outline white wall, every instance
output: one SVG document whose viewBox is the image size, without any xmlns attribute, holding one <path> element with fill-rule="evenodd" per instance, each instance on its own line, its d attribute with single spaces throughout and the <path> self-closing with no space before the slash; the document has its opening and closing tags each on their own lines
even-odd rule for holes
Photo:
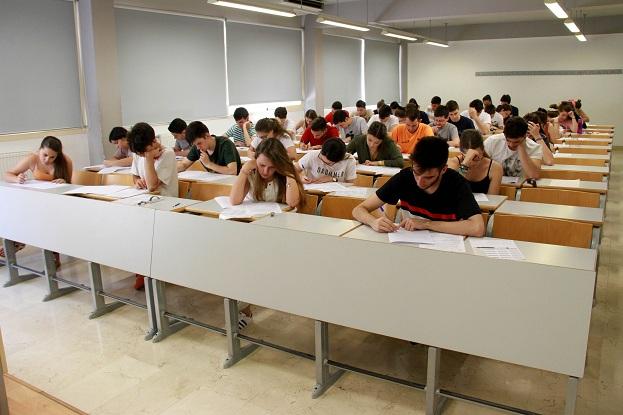
<svg viewBox="0 0 623 415">
<path fill-rule="evenodd" d="M 573 97 L 582 99 L 583 108 L 594 122 L 615 124 L 619 133 L 614 145 L 623 145 L 623 75 L 551 76 L 475 77 L 476 71 L 604 69 L 623 69 L 623 34 L 589 36 L 588 42 L 579 42 L 572 36 L 544 38 L 534 38 L 451 42 L 449 48 L 441 48 L 420 44 L 410 44 L 408 56 L 409 67 L 408 84 L 408 96 L 416 98 L 422 106 L 428 105 L 432 96 L 439 95 L 443 102 L 454 98 L 464 110 L 472 99 L 490 94 L 496 104 L 502 94 L 507 93 L 512 96 L 512 104 L 518 107 L 521 115 L 534 110 L 540 106 L 545 108 L 550 104 Z"/>
</svg>

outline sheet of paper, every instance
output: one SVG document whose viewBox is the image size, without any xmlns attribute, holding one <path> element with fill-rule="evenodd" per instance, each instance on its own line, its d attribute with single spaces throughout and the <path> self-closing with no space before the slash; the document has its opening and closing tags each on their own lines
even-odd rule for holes
<svg viewBox="0 0 623 415">
<path fill-rule="evenodd" d="M 228 175 L 213 173 L 202 171 L 190 171 L 189 170 L 182 172 L 178 173 L 178 179 L 195 180 L 205 182 L 214 182 L 218 181 L 223 180 L 229 177 Z"/>
<path fill-rule="evenodd" d="M 296 153 L 299 154 L 304 154 L 310 151 L 313 151 L 311 150 L 305 150 L 298 148 L 296 148 Z"/>
<path fill-rule="evenodd" d="M 357 171 L 366 172 L 370 172 L 374 173 L 378 175 L 383 175 L 392 176 L 398 173 L 402 169 L 395 167 L 377 166 L 373 166 L 357 165 Z"/>
<path fill-rule="evenodd" d="M 57 183 L 53 183 L 49 181 L 31 180 L 27 180 L 22 184 L 16 184 L 20 187 L 24 187 L 34 189 L 39 189 L 44 190 L 49 189 L 53 189 L 70 185 L 66 183 L 59 184 Z"/>
<path fill-rule="evenodd" d="M 399 228 L 398 230 L 394 232 L 388 233 L 389 243 L 408 243 L 429 244 L 433 244 L 434 242 L 430 231 L 426 230 L 407 231 L 403 228 Z"/>
<path fill-rule="evenodd" d="M 274 214 L 278 214 L 282 212 L 281 207 L 276 203 L 263 202 L 249 203 L 246 202 L 240 205 L 232 206 L 223 209 L 219 216 L 220 219 L 249 218 L 259 217 Z"/>
<path fill-rule="evenodd" d="M 304 184 L 304 190 L 312 190 L 329 193 L 332 192 L 343 191 L 349 188 L 339 183 L 331 182 L 326 183 L 318 183 Z"/>
<path fill-rule="evenodd" d="M 108 186 L 81 186 L 64 192 L 64 194 L 92 194 L 106 196 L 110 196 L 119 191 L 130 188 L 130 186 L 114 185 L 110 185 Z"/>
<path fill-rule="evenodd" d="M 501 183 L 504 184 L 515 184 L 519 183 L 519 177 L 517 177 L 503 176 L 502 179 Z"/>
<path fill-rule="evenodd" d="M 128 187 L 130 188 L 124 189 L 114 193 L 113 196 L 120 199 L 125 198 L 131 197 L 148 193 L 150 192 L 146 189 L 139 189 L 132 187 Z"/>
<path fill-rule="evenodd" d="M 519 260 L 523 260 L 526 258 L 513 240 L 509 240 L 493 238 L 470 238 L 469 241 L 476 254 L 498 259 Z"/>
<path fill-rule="evenodd" d="M 104 168 L 105 166 L 102 164 L 98 164 L 100 165 L 96 165 L 84 167 L 84 170 L 90 171 L 97 172 Z"/>
<path fill-rule="evenodd" d="M 488 202 L 489 200 L 489 199 L 486 194 L 480 193 L 474 193 L 473 195 L 476 201 L 479 202 Z"/>
<path fill-rule="evenodd" d="M 117 172 L 126 171 L 124 170 L 130 171 L 130 167 L 114 166 L 110 166 L 112 167 L 105 167 L 99 170 L 98 173 L 101 174 L 109 174 Z"/>
<path fill-rule="evenodd" d="M 154 199 L 153 201 L 152 198 L 156 197 L 156 200 L 161 200 L 159 196 L 154 195 L 147 193 L 138 195 L 117 200 L 113 202 L 126 205 L 133 205 L 135 206 L 146 202 L 150 203 L 154 203 Z"/>
<path fill-rule="evenodd" d="M 251 158 L 246 156 L 241 156 L 240 159 L 241 159 L 241 163 L 244 164 L 249 161 L 251 160 Z"/>
<path fill-rule="evenodd" d="M 214 200 L 218 203 L 221 208 L 227 208 L 232 207 L 232 205 L 230 201 L 229 196 L 219 196 L 214 198 Z"/>
<path fill-rule="evenodd" d="M 369 195 L 374 193 L 375 188 L 371 193 L 370 189 L 366 188 L 355 187 L 351 187 L 344 190 L 341 190 L 331 193 L 332 196 L 353 197 L 358 197 L 365 198 Z"/>
<path fill-rule="evenodd" d="M 458 235 L 434 232 L 431 232 L 430 235 L 433 241 L 433 244 L 423 244 L 417 245 L 421 248 L 446 251 L 449 252 L 466 252 L 464 238 L 462 235 Z"/>
</svg>

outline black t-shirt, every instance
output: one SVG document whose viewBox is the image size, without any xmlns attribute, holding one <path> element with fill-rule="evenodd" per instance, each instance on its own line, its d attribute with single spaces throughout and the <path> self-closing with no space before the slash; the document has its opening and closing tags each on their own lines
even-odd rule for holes
<svg viewBox="0 0 623 415">
<path fill-rule="evenodd" d="M 384 203 L 395 204 L 400 200 L 400 208 L 420 217 L 435 221 L 456 221 L 469 218 L 481 212 L 466 180 L 456 171 L 449 169 L 442 175 L 439 187 L 433 194 L 429 194 L 419 188 L 416 181 L 411 168 L 405 168 L 391 178 L 387 183 L 377 190 L 376 194 Z"/>
<path fill-rule="evenodd" d="M 420 121 L 425 124 L 428 125 L 431 123 L 429 117 L 427 113 L 423 111 L 419 111 L 420 115 Z"/>
<path fill-rule="evenodd" d="M 241 162 L 239 154 L 235 145 L 232 141 L 225 137 L 214 136 L 216 143 L 213 155 L 209 155 L 210 161 L 221 166 L 225 166 L 235 161 L 237 164 L 237 172 L 239 172 L 241 168 Z M 187 159 L 193 162 L 199 160 L 201 154 L 198 148 L 194 144 L 187 155 Z"/>
<path fill-rule="evenodd" d="M 466 117 L 462 116 L 460 116 L 460 118 L 458 122 L 454 122 L 450 119 L 448 120 L 449 122 L 457 127 L 459 135 L 462 134 L 463 131 L 467 129 L 476 129 L 472 120 Z"/>
</svg>

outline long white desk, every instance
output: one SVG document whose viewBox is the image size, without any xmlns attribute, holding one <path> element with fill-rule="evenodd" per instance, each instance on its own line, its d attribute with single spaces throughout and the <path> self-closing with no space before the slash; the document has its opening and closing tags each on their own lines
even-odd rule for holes
<svg viewBox="0 0 623 415">
<path fill-rule="evenodd" d="M 540 179 L 536 181 L 537 188 L 546 188 L 555 189 L 572 190 L 596 193 L 605 194 L 608 192 L 608 181 L 597 182 L 581 180 L 551 179 Z M 522 187 L 531 187 L 529 184 L 525 183 Z"/>
<path fill-rule="evenodd" d="M 604 219 L 604 209 L 600 208 L 594 208 L 551 204 L 543 203 L 528 202 L 507 200 L 496 210 L 496 213 L 503 214 L 529 216 L 568 220 L 593 224 L 595 226 L 602 226 Z"/>
<path fill-rule="evenodd" d="M 565 160 L 561 160 L 561 164 L 557 164 L 550 166 L 546 165 L 542 165 L 541 168 L 542 171 L 560 171 L 583 172 L 589 172 L 600 173 L 605 176 L 609 176 L 609 168 L 604 166 L 594 166 L 572 165 L 568 165 L 562 164 Z"/>
</svg>

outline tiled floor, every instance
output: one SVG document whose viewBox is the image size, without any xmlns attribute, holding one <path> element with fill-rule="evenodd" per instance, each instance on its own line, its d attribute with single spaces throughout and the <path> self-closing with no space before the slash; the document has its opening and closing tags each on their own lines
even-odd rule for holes
<svg viewBox="0 0 623 415">
<path fill-rule="evenodd" d="M 43 279 L 36 279 L 8 288 L 0 288 L 0 316 L 10 373 L 82 410 L 94 414 L 341 414 L 424 414 L 424 393 L 401 386 L 348 373 L 320 399 L 312 400 L 310 395 L 314 380 L 313 362 L 267 349 L 259 350 L 229 370 L 221 368 L 227 349 L 224 337 L 195 327 L 188 327 L 160 343 L 147 342 L 142 339 L 148 325 L 145 311 L 128 305 L 95 320 L 87 319 L 91 309 L 90 294 L 77 292 L 49 302 L 42 302 L 46 287 Z M 586 373 L 580 384 L 576 415 L 623 415 L 623 292 L 621 222 L 622 205 L 621 170 L 623 153 L 617 153 L 614 160 L 604 233 L 601 246 L 596 305 L 593 310 Z M 546 414 L 561 414 L 564 403 L 565 378 L 558 375 L 450 352 L 443 352 L 442 387 L 456 391 Z M 424 347 L 340 327 L 331 327 L 331 358 L 422 383 L 425 378 L 426 351 Z M 309 320 L 260 308 L 248 333 L 310 353 L 313 351 L 313 324 Z M 222 302 L 219 298 L 178 288 L 168 290 L 170 308 L 183 315 L 190 315 L 208 323 L 223 324 Z M 462 403 L 450 402 L 444 413 L 448 415 L 469 414 L 484 415 L 501 413 Z M 76 279 L 85 278 L 86 264 L 65 258 L 61 275 Z M 104 268 L 105 279 L 110 286 L 118 286 L 129 274 Z M 38 250 L 28 248 L 20 254 L 20 262 L 40 263 Z M 6 281 L 6 269 L 0 268 L 0 281 Z"/>
</svg>

